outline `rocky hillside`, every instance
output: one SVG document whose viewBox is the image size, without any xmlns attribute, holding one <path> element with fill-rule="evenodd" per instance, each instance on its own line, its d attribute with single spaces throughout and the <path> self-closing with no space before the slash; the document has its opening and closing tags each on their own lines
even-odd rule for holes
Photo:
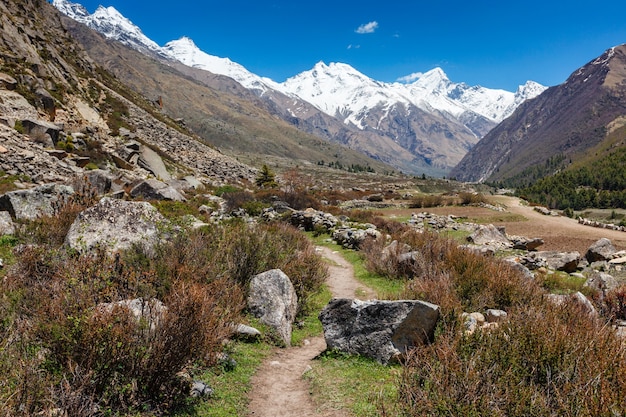
<svg viewBox="0 0 626 417">
<path fill-rule="evenodd" d="M 120 190 L 148 177 L 156 177 L 182 188 L 191 184 L 175 180 L 182 177 L 195 178 L 191 183 L 219 184 L 254 179 L 255 170 L 211 148 L 163 114 L 157 106 L 134 94 L 98 66 L 63 28 L 59 13 L 47 1 L 21 0 L 0 4 L 2 31 L 0 37 L 0 145 L 0 163 L 4 173 L 24 183 L 64 182 L 88 170 L 98 168 L 106 170 Z"/>
<path fill-rule="evenodd" d="M 569 162 L 589 157 L 585 154 L 591 149 L 601 147 L 612 132 L 626 124 L 626 44 L 609 49 L 600 56 L 574 72 L 563 84 L 550 88 L 539 96 L 522 104 L 513 114 L 490 132 L 471 150 L 451 172 L 451 176 L 464 181 L 509 181 L 511 185 L 523 184 L 529 180 L 534 167 L 549 163 L 550 158 L 557 156 L 562 160 Z M 553 167 L 560 170 L 562 165 Z"/>
</svg>

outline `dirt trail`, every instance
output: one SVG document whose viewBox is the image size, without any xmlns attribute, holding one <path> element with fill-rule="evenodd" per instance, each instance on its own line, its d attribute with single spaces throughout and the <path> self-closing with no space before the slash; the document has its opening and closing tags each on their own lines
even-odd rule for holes
<svg viewBox="0 0 626 417">
<path fill-rule="evenodd" d="M 579 224 L 576 220 L 561 216 L 546 216 L 539 213 L 531 207 L 520 204 L 520 199 L 513 197 L 498 196 L 498 200 L 506 205 L 508 211 L 526 217 L 528 221 L 520 222 L 500 223 L 506 227 L 506 232 L 511 235 L 518 235 L 530 237 L 543 237 L 545 244 L 538 249 L 541 250 L 577 251 L 584 255 L 591 244 L 604 237 L 610 239 L 614 246 L 619 249 L 626 249 L 626 233 L 612 230 L 596 228 Z"/>
<path fill-rule="evenodd" d="M 302 347 L 292 347 L 284 349 L 276 349 L 273 353 L 263 364 L 252 379 L 252 389 L 250 396 L 249 416 L 260 417 L 328 417 L 332 416 L 343 417 L 348 415 L 337 410 L 318 412 L 311 398 L 308 382 L 301 377 L 307 371 L 313 359 L 327 348 L 323 336 L 307 339 Z M 350 298 L 369 299 L 374 297 L 374 292 L 357 281 L 354 277 L 354 271 L 351 264 L 346 261 L 340 254 L 324 247 L 317 247 L 320 254 L 329 260 L 329 277 L 327 282 L 334 297 L 339 298 Z"/>
</svg>

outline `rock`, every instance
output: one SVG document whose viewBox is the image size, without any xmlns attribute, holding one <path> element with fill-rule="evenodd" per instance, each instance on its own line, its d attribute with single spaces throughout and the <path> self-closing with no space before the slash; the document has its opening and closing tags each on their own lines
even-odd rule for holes
<svg viewBox="0 0 626 417">
<path fill-rule="evenodd" d="M 288 347 L 291 342 L 292 325 L 297 311 L 297 295 L 289 277 L 282 271 L 278 269 L 273 269 L 257 275 L 253 277 L 250 283 L 250 289 L 248 299 L 248 307 L 253 316 L 259 318 L 261 322 L 269 326 L 275 330 Z"/>
<path fill-rule="evenodd" d="M 190 391 L 190 396 L 196 398 L 209 398 L 213 395 L 214 391 L 209 385 L 201 381 L 193 381 Z"/>
<path fill-rule="evenodd" d="M 529 279 L 533 279 L 535 277 L 534 276 L 530 269 L 524 265 L 520 263 L 518 259 L 513 257 L 508 257 L 510 258 L 503 258 L 503 261 L 510 265 L 516 270 L 520 272 L 523 276 Z M 534 268 L 532 269 L 536 269 L 538 268 Z"/>
<path fill-rule="evenodd" d="M 509 239 L 513 246 L 513 249 L 517 249 L 529 251 L 534 251 L 540 246 L 544 244 L 543 239 L 539 238 L 529 238 L 521 236 L 508 236 Z"/>
<path fill-rule="evenodd" d="M 596 316 L 597 312 L 595 308 L 592 303 L 588 300 L 586 296 L 579 292 L 570 295 L 562 294 L 547 294 L 546 297 L 548 300 L 556 305 L 562 305 L 569 302 L 573 303 L 579 306 L 585 310 L 589 315 Z"/>
<path fill-rule="evenodd" d="M 131 197 L 135 198 L 140 197 L 151 200 L 185 201 L 186 201 L 185 197 L 173 188 L 162 182 L 155 179 L 148 179 L 141 182 L 131 189 L 130 193 Z"/>
<path fill-rule="evenodd" d="M 538 251 L 530 253 L 522 260 L 527 259 L 532 260 L 534 264 L 541 266 L 546 266 L 551 269 L 571 273 L 576 271 L 580 260 L 580 256 L 579 252 Z M 530 270 L 532 269 L 529 265 Z"/>
<path fill-rule="evenodd" d="M 24 190 L 12 191 L 0 196 L 0 210 L 9 212 L 13 218 L 18 219 L 32 220 L 45 215 L 52 216 L 69 198 L 74 192 L 73 188 L 69 186 L 57 184 L 46 184 L 32 189 Z"/>
<path fill-rule="evenodd" d="M 337 226 L 338 222 L 337 218 L 331 214 L 309 208 L 303 211 L 297 211 L 291 214 L 291 223 L 295 226 L 301 228 L 307 231 L 312 231 L 318 228 L 322 228 L 326 230 L 329 230 Z"/>
<path fill-rule="evenodd" d="M 242 340 L 258 340 L 261 336 L 261 332 L 257 329 L 253 327 L 246 325 L 242 324 L 238 324 L 234 332 L 235 337 Z"/>
<path fill-rule="evenodd" d="M 604 296 L 605 296 L 607 292 L 612 290 L 618 287 L 618 283 L 616 279 L 612 276 L 606 273 L 597 271 L 591 272 L 584 285 L 593 289 L 599 292 Z"/>
<path fill-rule="evenodd" d="M 376 240 L 382 237 L 381 233 L 374 228 L 376 227 L 372 225 L 366 229 L 345 227 L 338 228 L 333 232 L 332 237 L 337 243 L 347 248 L 354 249 L 358 249 L 366 239 L 372 239 Z"/>
<path fill-rule="evenodd" d="M 167 170 L 165 165 L 159 154 L 147 146 L 141 146 L 139 158 L 137 162 L 139 166 L 147 170 L 152 173 L 155 177 L 162 181 L 169 181 L 171 178 L 171 176 Z"/>
<path fill-rule="evenodd" d="M 149 252 L 158 242 L 161 237 L 160 227 L 167 224 L 167 220 L 151 205 L 146 202 L 132 202 L 105 197 L 96 205 L 81 212 L 71 226 L 65 240 L 66 245 L 80 252 L 86 252 L 99 246 L 104 248 L 110 253 L 127 249 L 136 244 L 141 246 Z"/>
<path fill-rule="evenodd" d="M 59 133 L 61 132 L 62 128 L 56 124 L 48 122 L 42 120 L 30 119 L 22 120 L 22 125 L 26 134 L 32 137 L 42 136 L 48 134 L 52 140 L 56 144 L 59 140 Z"/>
<path fill-rule="evenodd" d="M 506 311 L 495 309 L 488 309 L 485 314 L 485 318 L 488 323 L 499 323 L 504 321 L 507 319 L 508 315 Z"/>
<path fill-rule="evenodd" d="M 478 245 L 483 245 L 494 246 L 500 248 L 508 248 L 512 247 L 512 244 L 507 237 L 505 231 L 490 224 L 488 225 L 479 225 L 475 231 L 471 235 L 467 237 L 467 240 L 472 243 Z"/>
<path fill-rule="evenodd" d="M 15 235 L 15 226 L 11 217 L 10 213 L 6 211 L 0 211 L 0 235 Z"/>
<path fill-rule="evenodd" d="M 585 257 L 590 263 L 598 261 L 606 261 L 612 259 L 612 255 L 617 251 L 609 239 L 605 238 L 601 238 L 589 247 L 585 255 Z"/>
<path fill-rule="evenodd" d="M 167 310 L 167 308 L 162 302 L 157 299 L 146 300 L 139 298 L 135 299 L 129 299 L 116 302 L 99 304 L 96 308 L 96 311 L 102 313 L 111 313 L 117 308 L 127 309 L 132 315 L 136 319 L 137 323 L 143 322 L 149 325 L 150 330 L 154 331 L 163 318 Z"/>
<path fill-rule="evenodd" d="M 396 359 L 412 347 L 432 341 L 434 336 L 434 331 L 439 315 L 439 307 L 423 301 L 413 300 L 391 301 L 365 301 L 346 299 L 333 299 L 322 311 L 319 316 L 324 328 L 324 335 L 328 349 L 336 349 L 351 354 L 358 354 L 372 358 L 384 364 Z"/>
<path fill-rule="evenodd" d="M 474 318 L 479 326 L 482 326 L 486 321 L 485 317 L 482 313 L 478 312 L 473 312 L 469 314 L 469 316 Z"/>
<path fill-rule="evenodd" d="M 0 88 L 3 89 L 10 90 L 14 90 L 17 86 L 17 80 L 9 75 L 5 73 L 0 73 Z"/>
<path fill-rule="evenodd" d="M 107 171 L 98 169 L 94 170 L 86 171 L 83 174 L 75 178 L 73 185 L 74 189 L 80 192 L 94 193 L 101 196 L 110 192 L 112 187 L 112 181 L 111 174 Z"/>
</svg>

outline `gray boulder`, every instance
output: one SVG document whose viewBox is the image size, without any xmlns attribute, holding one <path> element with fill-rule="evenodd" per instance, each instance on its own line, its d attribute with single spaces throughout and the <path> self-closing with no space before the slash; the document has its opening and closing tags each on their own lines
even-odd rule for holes
<svg viewBox="0 0 626 417">
<path fill-rule="evenodd" d="M 332 237 L 337 243 L 347 248 L 354 249 L 358 249 L 366 239 L 371 239 L 376 240 L 382 237 L 382 234 L 376 229 L 374 225 L 368 225 L 370 226 L 364 229 L 360 228 L 342 227 L 338 228 L 333 232 Z"/>
<path fill-rule="evenodd" d="M 130 193 L 131 197 L 135 198 L 140 197 L 151 200 L 185 201 L 186 201 L 185 197 L 172 187 L 160 181 L 153 179 L 148 179 L 141 182 L 131 189 Z"/>
<path fill-rule="evenodd" d="M 605 296 L 607 292 L 612 290 L 618 287 L 618 283 L 616 279 L 611 275 L 603 272 L 596 271 L 592 271 L 589 275 L 584 285 L 593 289 L 599 292 L 604 296 Z"/>
<path fill-rule="evenodd" d="M 62 130 L 62 127 L 56 124 L 49 122 L 41 120 L 31 119 L 26 119 L 22 120 L 23 127 L 26 134 L 33 137 L 42 136 L 48 134 L 52 140 L 56 144 L 59 140 L 59 135 Z"/>
<path fill-rule="evenodd" d="M 258 340 L 261 336 L 261 332 L 257 329 L 253 327 L 246 325 L 242 324 L 238 324 L 234 331 L 234 336 L 239 339 L 244 340 Z"/>
<path fill-rule="evenodd" d="M 591 263 L 594 262 L 611 260 L 616 250 L 609 239 L 605 238 L 601 238 L 589 247 L 585 255 L 586 260 Z"/>
<path fill-rule="evenodd" d="M 513 246 L 513 249 L 517 249 L 529 251 L 534 251 L 540 246 L 544 244 L 543 239 L 539 238 L 529 238 L 521 236 L 508 236 L 509 239 Z"/>
<path fill-rule="evenodd" d="M 503 229 L 498 228 L 491 224 L 487 225 L 479 225 L 471 235 L 467 237 L 468 241 L 476 245 L 487 245 L 502 248 L 508 248 L 512 247 L 512 244 L 507 237 Z"/>
<path fill-rule="evenodd" d="M 133 244 L 138 244 L 148 250 L 152 249 L 158 242 L 161 236 L 160 227 L 167 224 L 167 220 L 151 205 L 146 202 L 132 202 L 105 197 L 96 205 L 81 212 L 71 226 L 65 240 L 66 245 L 80 252 L 85 252 L 98 247 L 103 247 L 110 253 L 130 248 Z"/>
<path fill-rule="evenodd" d="M 69 198 L 74 192 L 73 188 L 69 186 L 57 184 L 46 184 L 32 189 L 13 191 L 6 193 L 0 197 L 0 211 L 8 211 L 14 219 L 19 219 L 32 220 L 45 215 L 52 216 Z"/>
<path fill-rule="evenodd" d="M 338 223 L 338 219 L 331 214 L 309 208 L 303 211 L 297 211 L 292 214 L 291 218 L 291 222 L 294 226 L 302 228 L 307 231 L 311 231 L 320 228 L 327 230 L 334 228 Z"/>
<path fill-rule="evenodd" d="M 391 301 L 364 301 L 348 299 L 333 299 L 322 311 L 318 316 L 324 327 L 324 335 L 328 349 L 337 349 L 346 353 L 363 355 L 374 359 L 381 363 L 386 364 L 402 355 L 410 348 L 433 340 L 435 327 L 440 314 L 438 306 L 423 301 L 413 300 Z"/>
<path fill-rule="evenodd" d="M 529 253 L 526 257 L 522 258 L 522 262 L 531 269 L 535 269 L 530 265 L 538 265 L 538 267 L 545 266 L 553 270 L 563 271 L 569 273 L 575 272 L 577 270 L 580 259 L 580 253 L 575 251 L 571 252 L 544 251 L 543 251 Z"/>
<path fill-rule="evenodd" d="M 159 154 L 147 146 L 140 146 L 140 154 L 137 163 L 139 166 L 147 170 L 152 173 L 156 177 L 163 181 L 169 181 L 171 178 L 171 176 L 167 170 L 165 165 L 162 159 Z"/>
<path fill-rule="evenodd" d="M 296 292 L 288 276 L 282 271 L 278 269 L 273 269 L 254 276 L 250 283 L 250 289 L 247 303 L 250 312 L 262 322 L 275 330 L 288 347 L 291 342 L 292 325 L 296 315 L 298 305 Z"/>
<path fill-rule="evenodd" d="M 15 234 L 15 227 L 13 221 L 9 212 L 5 211 L 0 211 L 0 235 L 11 235 Z"/>
<path fill-rule="evenodd" d="M 138 298 L 136 299 L 129 299 L 116 302 L 99 304 L 96 309 L 97 312 L 102 313 L 111 313 L 117 309 L 123 309 L 128 311 L 138 323 L 143 322 L 147 324 L 150 330 L 154 331 L 162 320 L 167 311 L 167 307 L 162 302 L 157 299 L 153 299 L 147 300 Z"/>
</svg>

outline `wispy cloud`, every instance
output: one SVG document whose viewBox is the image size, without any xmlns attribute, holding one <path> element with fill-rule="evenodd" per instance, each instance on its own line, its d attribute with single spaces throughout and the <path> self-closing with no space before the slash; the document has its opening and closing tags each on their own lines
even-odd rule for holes
<svg viewBox="0 0 626 417">
<path fill-rule="evenodd" d="M 422 72 L 417 72 L 398 78 L 396 81 L 403 83 L 410 83 L 415 81 L 420 78 L 423 74 Z"/>
<path fill-rule="evenodd" d="M 374 33 L 376 29 L 377 29 L 379 25 L 377 21 L 373 21 L 368 23 L 360 25 L 355 31 L 356 33 L 361 34 L 365 34 Z"/>
<path fill-rule="evenodd" d="M 358 45 L 355 45 L 351 44 L 347 46 L 347 48 L 348 50 L 353 49 L 359 49 L 360 47 L 360 45 L 356 44 Z"/>
</svg>

